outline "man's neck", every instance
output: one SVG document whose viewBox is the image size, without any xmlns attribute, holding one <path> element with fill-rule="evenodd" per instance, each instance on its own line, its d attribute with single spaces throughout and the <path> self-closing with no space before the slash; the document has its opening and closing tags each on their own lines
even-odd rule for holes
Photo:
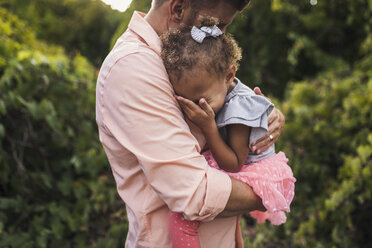
<svg viewBox="0 0 372 248">
<path fill-rule="evenodd" d="M 162 13 L 166 10 L 162 7 L 156 9 L 155 8 L 151 8 L 145 18 L 146 20 L 152 27 L 159 36 L 166 32 L 168 30 L 167 13 Z"/>
</svg>

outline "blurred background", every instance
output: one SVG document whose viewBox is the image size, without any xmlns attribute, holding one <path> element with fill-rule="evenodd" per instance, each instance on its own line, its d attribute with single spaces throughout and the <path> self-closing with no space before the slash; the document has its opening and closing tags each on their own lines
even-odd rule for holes
<svg viewBox="0 0 372 248">
<path fill-rule="evenodd" d="M 128 226 L 123 203 L 118 196 L 108 162 L 99 141 L 95 121 L 95 83 L 100 66 L 116 40 L 126 28 L 134 10 L 148 11 L 151 0 L 134 0 L 125 12 L 121 12 L 98 0 L 0 0 L 0 247 L 109 247 L 123 247 Z M 228 29 L 236 38 L 243 49 L 243 60 L 237 76 L 250 87 L 260 86 L 264 93 L 273 99 L 276 105 L 287 116 L 285 129 L 276 147 L 286 152 L 297 180 L 295 198 L 286 224 L 276 227 L 269 224 L 257 224 L 247 216 L 243 224 L 246 247 L 372 247 L 371 233 L 372 215 L 372 0 L 252 0 L 250 6 L 235 19 Z M 118 1 L 122 5 L 111 4 L 123 11 L 130 2 Z"/>
</svg>

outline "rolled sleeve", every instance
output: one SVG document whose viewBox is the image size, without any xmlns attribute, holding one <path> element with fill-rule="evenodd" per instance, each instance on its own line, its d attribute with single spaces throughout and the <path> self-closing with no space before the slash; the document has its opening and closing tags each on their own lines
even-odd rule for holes
<svg viewBox="0 0 372 248">
<path fill-rule="evenodd" d="M 102 76 L 100 92 L 101 113 L 103 125 L 106 131 L 116 139 L 119 143 L 136 156 L 143 172 L 151 187 L 172 211 L 183 212 L 188 219 L 206 221 L 210 221 L 224 209 L 231 193 L 231 181 L 228 175 L 208 166 L 207 162 L 200 153 L 200 147 L 196 139 L 192 134 L 173 95 L 174 94 L 161 60 L 158 55 L 150 51 L 140 51 L 126 56 L 116 61 L 107 70 L 107 75 Z"/>
<path fill-rule="evenodd" d="M 229 177 L 225 177 L 226 174 L 214 169 L 209 167 L 206 174 L 206 186 L 207 190 L 206 191 L 205 202 L 197 216 L 193 213 L 184 212 L 185 217 L 190 220 L 197 220 L 210 221 L 214 219 L 219 213 L 223 211 L 229 198 L 231 191 L 231 181 Z M 209 190 L 207 189 L 213 187 L 213 190 Z"/>
</svg>

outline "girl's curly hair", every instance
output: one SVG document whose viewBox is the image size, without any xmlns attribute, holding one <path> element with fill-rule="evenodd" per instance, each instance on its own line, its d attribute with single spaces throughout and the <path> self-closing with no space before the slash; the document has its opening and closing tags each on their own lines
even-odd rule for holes
<svg viewBox="0 0 372 248">
<path fill-rule="evenodd" d="M 222 76 L 225 74 L 230 65 L 234 65 L 238 68 L 239 64 L 238 63 L 241 58 L 241 50 L 232 36 L 224 34 L 217 37 L 206 37 L 201 44 L 196 42 L 191 36 L 191 26 L 181 25 L 179 28 L 170 30 L 161 36 L 162 46 L 161 56 L 170 79 L 178 81 L 182 76 L 184 72 L 197 67 L 216 73 Z M 199 17 L 200 23 L 197 27 L 218 25 L 218 19 L 211 17 Z"/>
</svg>

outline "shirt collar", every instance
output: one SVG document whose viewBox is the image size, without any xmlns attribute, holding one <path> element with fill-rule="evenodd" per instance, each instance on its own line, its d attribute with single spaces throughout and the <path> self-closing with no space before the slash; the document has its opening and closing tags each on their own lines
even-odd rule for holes
<svg viewBox="0 0 372 248">
<path fill-rule="evenodd" d="M 160 55 L 161 51 L 161 41 L 158 35 L 152 27 L 146 20 L 145 18 L 144 18 L 146 14 L 136 11 L 135 10 L 128 26 L 129 29 L 135 33 L 153 50 L 158 54 Z"/>
</svg>

